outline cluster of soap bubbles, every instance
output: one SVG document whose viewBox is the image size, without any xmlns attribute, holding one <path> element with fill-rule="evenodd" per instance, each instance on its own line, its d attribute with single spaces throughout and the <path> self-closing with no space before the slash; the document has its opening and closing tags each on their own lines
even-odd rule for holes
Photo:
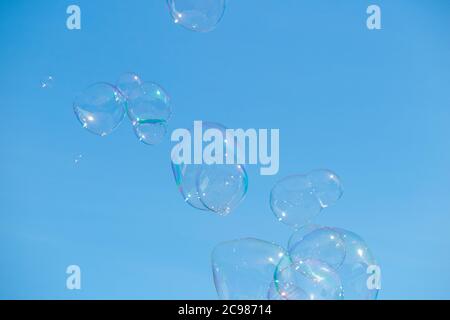
<svg viewBox="0 0 450 320">
<path fill-rule="evenodd" d="M 178 150 L 175 148 L 172 154 L 172 167 L 175 181 L 182 196 L 185 202 L 197 209 L 212 212 L 224 216 L 232 212 L 243 200 L 247 194 L 248 186 L 248 176 L 244 166 L 236 163 L 234 149 L 236 145 L 235 141 L 229 141 L 225 138 L 219 146 L 214 148 L 213 155 L 207 156 L 209 148 L 205 148 L 204 152 L 200 151 L 201 162 L 198 158 L 191 162 L 191 156 L 186 157 L 185 150 Z M 202 121 L 202 125 L 201 132 L 215 132 L 218 136 L 226 137 L 226 127 L 218 123 Z M 201 133 L 190 130 L 190 136 L 195 138 L 195 136 Z M 215 161 L 208 162 L 208 158 Z M 212 141 L 213 145 L 218 141 Z"/>
<path fill-rule="evenodd" d="M 73 108 L 76 116 L 84 128 L 95 135 L 106 136 L 116 130 L 127 116 L 132 123 L 134 132 L 140 141 L 148 145 L 155 145 L 161 142 L 167 134 L 167 125 L 172 113 L 170 98 L 166 91 L 160 86 L 151 82 L 143 82 L 137 74 L 131 73 L 127 73 L 122 75 L 114 85 L 105 82 L 93 84 L 83 91 L 74 101 Z"/>
<path fill-rule="evenodd" d="M 226 5 L 226 0 L 167 0 L 167 2 L 171 16 L 174 22 L 192 31 L 201 32 L 209 32 L 216 28 L 216 27 L 221 20 L 224 14 Z"/>
<path fill-rule="evenodd" d="M 236 240 L 219 244 L 212 253 L 212 263 L 215 286 L 220 299 L 249 300 L 367 300 L 376 299 L 379 289 L 376 272 L 378 267 L 372 254 L 362 238 L 352 232 L 340 229 L 316 226 L 309 226 L 295 232 L 290 239 L 288 250 L 284 249 L 279 245 L 261 240 L 250 238 Z"/>
<path fill-rule="evenodd" d="M 273 243 L 251 238 L 237 240 L 219 244 L 213 251 L 212 262 L 215 286 L 220 299 L 254 300 L 343 300 L 376 299 L 380 288 L 380 270 L 370 250 L 362 238 L 354 233 L 343 229 L 324 227 L 311 224 L 312 219 L 323 209 L 335 203 L 342 197 L 343 191 L 341 182 L 336 174 L 328 170 L 317 170 L 305 175 L 294 175 L 279 181 L 272 190 L 270 199 L 271 207 L 279 221 L 296 228 L 289 241 L 287 250 Z"/>
<path fill-rule="evenodd" d="M 293 175 L 285 178 L 278 182 L 273 188 L 270 195 L 270 205 L 273 212 L 279 221 L 292 227 L 299 228 L 308 224 L 325 208 L 327 208 L 334 204 L 342 197 L 343 193 L 342 183 L 337 175 L 333 172 L 329 170 L 316 170 L 304 175 Z"/>
</svg>

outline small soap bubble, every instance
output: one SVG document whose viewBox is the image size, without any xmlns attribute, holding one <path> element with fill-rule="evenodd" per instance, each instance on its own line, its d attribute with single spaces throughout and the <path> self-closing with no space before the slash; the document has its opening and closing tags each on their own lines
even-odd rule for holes
<svg viewBox="0 0 450 320">
<path fill-rule="evenodd" d="M 289 251 L 289 255 L 294 262 L 298 262 L 309 259 L 316 260 L 323 262 L 335 269 L 339 268 L 342 264 L 346 255 L 346 249 L 344 241 L 341 237 L 339 232 L 331 228 L 324 227 L 313 231 L 308 234 L 293 247 Z"/>
<path fill-rule="evenodd" d="M 101 136 L 106 136 L 113 132 L 122 122 L 125 116 L 126 110 L 126 101 L 122 94 L 113 86 L 107 83 L 98 83 L 89 87 L 80 94 L 75 100 L 73 107 L 76 116 L 85 129 L 94 134 Z"/>
<path fill-rule="evenodd" d="M 320 203 L 323 208 L 326 208 L 334 204 L 342 197 L 343 193 L 343 189 L 341 181 L 339 177 L 333 172 L 329 170 L 317 170 L 311 172 L 307 175 L 308 179 L 312 182 L 313 190 Z"/>
<path fill-rule="evenodd" d="M 123 73 L 119 78 L 116 83 L 116 87 L 118 88 L 124 97 L 129 98 L 130 94 L 134 91 L 140 88 L 142 84 L 142 81 L 138 74 L 132 73 Z"/>
<path fill-rule="evenodd" d="M 156 145 L 162 142 L 166 136 L 167 132 L 167 126 L 166 121 L 162 120 L 141 120 L 141 121 L 134 123 L 133 126 L 134 131 L 139 140 L 145 144 L 150 145 Z"/>
<path fill-rule="evenodd" d="M 167 0 L 170 12 L 174 22 L 181 25 L 187 29 L 198 32 L 208 32 L 214 30 L 221 20 L 225 12 L 226 2 L 225 0 Z"/>
<path fill-rule="evenodd" d="M 223 148 L 215 149 L 215 155 L 220 154 L 221 163 L 214 162 L 198 164 L 184 163 L 183 155 L 177 154 L 172 154 L 172 167 L 176 183 L 185 201 L 192 206 L 197 209 L 210 211 L 220 215 L 227 215 L 237 208 L 246 196 L 248 189 L 248 176 L 243 165 L 231 164 L 227 164 L 227 159 L 233 154 L 229 151 L 232 147 L 230 142 L 225 139 L 226 129 L 223 125 L 211 122 L 202 122 L 201 131 L 206 134 L 208 132 L 213 132 L 221 136 L 223 140 Z M 210 161 L 215 156 L 206 156 L 204 161 L 207 157 Z M 205 151 L 202 155 L 206 154 L 209 147 L 205 147 Z M 191 131 L 191 137 L 195 137 L 195 132 Z"/>
<path fill-rule="evenodd" d="M 270 204 L 273 212 L 279 221 L 292 227 L 299 228 L 308 224 L 321 212 L 322 208 L 314 192 L 312 184 L 306 175 L 294 175 L 283 179 L 276 184 L 272 190 L 270 196 Z"/>
<path fill-rule="evenodd" d="M 137 122 L 152 120 L 163 121 L 168 122 L 171 116 L 172 111 L 169 94 L 159 85 L 151 82 L 146 82 L 141 85 L 130 92 L 128 99 L 128 115 L 133 124 Z"/>
<path fill-rule="evenodd" d="M 293 263 L 287 267 L 283 268 L 277 268 L 275 275 L 274 284 L 270 289 L 271 291 L 276 290 L 275 293 L 269 291 L 269 297 L 276 298 L 279 300 L 342 300 L 344 296 L 341 281 L 335 270 L 327 264 L 317 260 L 312 259 L 308 259 Z"/>
<path fill-rule="evenodd" d="M 224 300 L 266 300 L 271 286 L 274 280 L 274 275 L 277 268 L 286 257 L 286 253 L 283 248 L 273 243 L 251 238 L 246 238 L 222 243 L 215 247 L 212 254 L 212 263 L 215 287 L 220 298 Z"/>
<path fill-rule="evenodd" d="M 41 80 L 41 88 L 44 89 L 51 89 L 53 86 L 54 80 L 53 76 L 48 76 Z"/>
<path fill-rule="evenodd" d="M 82 161 L 83 157 L 83 156 L 84 155 L 80 154 L 76 156 L 74 160 L 74 164 L 77 165 Z"/>
</svg>

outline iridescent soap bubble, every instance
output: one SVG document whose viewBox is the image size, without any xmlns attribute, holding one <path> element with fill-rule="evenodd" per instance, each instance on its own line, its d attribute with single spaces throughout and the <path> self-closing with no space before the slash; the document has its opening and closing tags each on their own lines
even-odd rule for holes
<svg viewBox="0 0 450 320">
<path fill-rule="evenodd" d="M 166 121 L 154 120 L 141 120 L 134 123 L 133 126 L 134 131 L 139 140 L 140 141 L 148 145 L 157 145 L 163 141 L 167 133 L 167 125 Z"/>
<path fill-rule="evenodd" d="M 206 32 L 211 31 L 216 28 L 216 27 L 221 20 L 225 12 L 226 2 L 225 0 L 167 0 L 170 12 L 171 15 L 175 23 L 179 24 L 190 30 L 200 32 Z"/>
<path fill-rule="evenodd" d="M 143 83 L 141 79 L 138 74 L 132 73 L 123 73 L 119 78 L 116 83 L 116 87 L 119 89 L 123 96 L 124 96 L 129 99 L 130 94 L 134 91 L 141 87 L 142 83 Z"/>
<path fill-rule="evenodd" d="M 271 191 L 270 200 L 271 209 L 279 221 L 291 226 L 298 228 L 308 224 L 321 212 L 322 207 L 315 194 L 311 183 L 307 176 L 303 175 L 294 175 L 283 179 L 277 183 Z"/>
<path fill-rule="evenodd" d="M 195 164 L 191 161 L 187 163 L 184 160 L 182 155 L 176 153 L 172 155 L 172 167 L 176 183 L 185 201 L 195 208 L 214 212 L 220 215 L 226 215 L 233 211 L 243 200 L 248 190 L 248 177 L 244 166 L 236 164 L 228 164 L 227 159 L 232 156 L 230 141 L 226 141 L 226 128 L 222 125 L 217 123 L 202 121 L 201 126 L 190 132 L 191 137 L 195 137 L 197 129 L 197 134 L 205 133 L 205 135 L 212 130 L 222 139 L 223 143 L 219 143 L 220 147 L 214 149 L 214 154 L 219 154 L 217 161 L 208 161 L 204 155 L 207 154 L 208 146 L 205 147 L 202 156 L 201 163 Z"/>
<path fill-rule="evenodd" d="M 89 87 L 80 94 L 75 100 L 73 107 L 75 114 L 83 127 L 92 133 L 101 136 L 105 136 L 111 133 L 120 125 L 124 118 L 126 111 L 126 100 L 117 88 L 107 83 L 98 83 Z"/>
<path fill-rule="evenodd" d="M 212 254 L 212 265 L 215 287 L 220 298 L 226 300 L 266 300 L 272 284 L 274 280 L 274 275 L 277 267 L 286 256 L 285 250 L 276 244 L 256 239 L 249 238 L 245 239 L 237 240 L 222 243 L 215 247 Z"/>
<path fill-rule="evenodd" d="M 361 237 L 352 232 L 341 229 L 336 229 L 340 234 L 344 242 L 346 250 L 346 256 L 341 266 L 337 270 L 343 285 L 345 299 L 350 300 L 373 300 L 377 298 L 379 290 L 379 288 L 373 288 L 369 286 L 370 279 L 373 274 L 369 271 L 374 267 L 378 267 L 375 259 L 369 248 Z"/>
<path fill-rule="evenodd" d="M 145 82 L 130 92 L 128 96 L 128 106 L 127 110 L 129 118 L 133 123 L 150 120 L 167 121 L 170 119 L 172 113 L 172 109 L 170 101 L 170 97 L 166 91 L 159 85 L 151 82 Z"/>
<path fill-rule="evenodd" d="M 331 228 L 324 227 L 313 231 L 303 237 L 305 238 L 298 242 L 289 250 L 289 255 L 294 262 L 298 262 L 309 259 L 316 260 L 323 262 L 335 269 L 341 267 L 346 255 L 346 249 L 344 241 L 341 237 L 340 233 Z"/>
<path fill-rule="evenodd" d="M 338 201 L 342 197 L 343 193 L 343 189 L 341 181 L 339 177 L 333 172 L 329 170 L 317 170 L 310 172 L 307 176 L 312 184 L 313 190 L 322 207 L 326 208 L 332 205 Z"/>
<path fill-rule="evenodd" d="M 343 290 L 340 278 L 334 269 L 327 264 L 321 261 L 312 259 L 308 259 L 293 263 L 287 267 L 277 268 L 275 275 L 274 284 L 270 289 L 271 291 L 276 290 L 275 293 L 269 291 L 269 297 L 284 300 L 339 300 L 343 299 Z"/>
</svg>

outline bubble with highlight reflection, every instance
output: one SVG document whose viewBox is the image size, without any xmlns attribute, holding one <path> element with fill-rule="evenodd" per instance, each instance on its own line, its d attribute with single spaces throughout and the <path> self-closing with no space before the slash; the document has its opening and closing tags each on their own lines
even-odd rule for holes
<svg viewBox="0 0 450 320">
<path fill-rule="evenodd" d="M 101 136 L 106 136 L 113 132 L 122 122 L 125 116 L 126 110 L 126 100 L 117 88 L 107 83 L 98 83 L 89 87 L 80 94 L 75 100 L 73 107 L 76 116 L 85 129 L 94 134 Z"/>
<path fill-rule="evenodd" d="M 279 221 L 296 228 L 298 228 L 308 224 L 321 212 L 322 208 L 314 192 L 313 186 L 306 175 L 294 175 L 283 179 L 276 184 L 272 190 L 270 196 L 270 205 L 273 212 Z"/>
<path fill-rule="evenodd" d="M 343 300 L 343 290 L 340 278 L 334 269 L 327 264 L 321 261 L 312 259 L 307 259 L 301 261 L 295 262 L 286 267 L 278 267 L 275 274 L 274 284 L 270 290 L 275 290 L 275 293 L 271 292 L 268 296 L 283 300 Z"/>
<path fill-rule="evenodd" d="M 304 236 L 302 240 L 296 243 L 293 247 L 289 249 L 289 255 L 294 262 L 298 262 L 309 259 L 316 260 L 323 262 L 335 269 L 339 268 L 342 264 L 346 255 L 346 250 L 344 241 L 341 237 L 340 233 L 331 228 L 324 227 L 313 231 Z"/>
<path fill-rule="evenodd" d="M 322 207 L 326 208 L 334 204 L 342 197 L 343 193 L 343 189 L 341 181 L 337 174 L 329 170 L 316 170 L 308 173 L 307 177 L 311 182 L 313 190 Z"/>
<path fill-rule="evenodd" d="M 237 208 L 246 196 L 248 189 L 248 177 L 244 165 L 227 164 L 227 158 L 233 154 L 229 149 L 235 146 L 225 139 L 226 127 L 218 123 L 202 121 L 201 127 L 190 131 L 191 137 L 195 137 L 197 129 L 203 132 L 214 132 L 223 139 L 223 150 L 214 149 L 216 154 L 220 154 L 221 162 L 205 161 L 200 164 L 185 163 L 183 155 L 176 152 L 172 154 L 172 166 L 174 177 L 180 192 L 186 202 L 194 208 L 213 212 L 220 215 L 227 215 Z M 206 146 L 205 151 L 209 149 Z"/>
<path fill-rule="evenodd" d="M 168 3 L 170 13 L 174 22 L 192 31 L 201 32 L 209 32 L 216 28 L 218 24 L 221 20 L 225 12 L 226 2 L 225 0 L 167 0 L 167 5 Z"/>
<path fill-rule="evenodd" d="M 142 83 L 142 81 L 138 74 L 132 73 L 123 73 L 116 82 L 116 86 L 120 91 L 124 97 L 129 98 L 131 93 L 141 87 Z"/>
</svg>

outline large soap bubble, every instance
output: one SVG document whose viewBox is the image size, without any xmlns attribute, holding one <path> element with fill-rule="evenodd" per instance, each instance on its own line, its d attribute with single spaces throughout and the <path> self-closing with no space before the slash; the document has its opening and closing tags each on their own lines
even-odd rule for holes
<svg viewBox="0 0 450 320">
<path fill-rule="evenodd" d="M 290 176 L 278 182 L 272 190 L 270 196 L 270 204 L 273 212 L 279 221 L 291 226 L 298 228 L 308 224 L 319 214 L 322 208 L 314 192 L 311 182 L 306 175 L 293 175 L 295 176 Z"/>
<path fill-rule="evenodd" d="M 338 201 L 342 197 L 343 193 L 343 189 L 341 181 L 339 177 L 333 172 L 329 170 L 317 170 L 310 172 L 307 176 L 311 182 L 314 192 L 322 207 L 326 208 L 332 205 Z"/>
<path fill-rule="evenodd" d="M 341 237 L 340 233 L 333 229 L 324 227 L 316 230 L 308 234 L 289 251 L 289 255 L 294 262 L 297 262 L 309 259 L 319 260 L 336 269 L 342 265 L 346 255 L 346 250 L 344 241 Z"/>
<path fill-rule="evenodd" d="M 167 1 L 171 15 L 175 23 L 179 24 L 190 30 L 200 32 L 206 32 L 211 31 L 216 28 L 217 25 L 221 20 L 224 14 L 226 5 L 226 0 L 167 0 Z"/>
<path fill-rule="evenodd" d="M 214 132 L 221 137 L 222 141 L 214 152 L 219 162 L 202 162 L 201 164 L 185 163 L 183 154 L 172 154 L 172 167 L 175 179 L 180 192 L 186 202 L 195 208 L 214 212 L 220 215 L 226 215 L 233 211 L 242 201 L 245 197 L 248 189 L 248 177 L 245 169 L 243 165 L 233 164 L 227 164 L 229 157 L 234 157 L 235 153 L 231 149 L 237 145 L 226 139 L 226 128 L 221 124 L 210 122 L 202 122 L 201 131 L 206 134 L 208 132 Z M 195 137 L 196 133 L 191 131 L 191 137 Z M 232 163 L 235 163 L 234 158 Z"/>
<path fill-rule="evenodd" d="M 218 294 L 221 299 L 230 300 L 266 300 L 272 284 L 274 280 L 274 275 L 277 268 L 286 257 L 286 253 L 283 248 L 275 244 L 257 239 L 248 238 L 244 239 L 231 241 L 220 244 L 213 250 L 212 257 L 212 264 L 215 286 Z"/>
<path fill-rule="evenodd" d="M 277 268 L 274 280 L 274 284 L 269 290 L 269 297 L 273 299 L 284 300 L 339 300 L 343 299 L 343 291 L 341 281 L 335 270 L 327 264 L 321 261 L 312 259 L 308 259 L 296 262 L 286 267 Z M 277 290 L 274 295 L 273 290 Z"/>
<path fill-rule="evenodd" d="M 345 299 L 350 300 L 373 300 L 377 298 L 380 287 L 375 283 L 371 282 L 371 278 L 376 279 L 381 276 L 380 274 L 374 275 L 373 270 L 380 270 L 373 255 L 369 248 L 363 239 L 355 233 L 341 229 L 335 229 L 341 236 L 344 242 L 346 253 L 345 259 L 342 264 L 337 270 L 343 285 Z"/>
<path fill-rule="evenodd" d="M 107 83 L 98 83 L 89 87 L 80 94 L 75 100 L 73 107 L 75 113 L 82 126 L 90 132 L 101 136 L 105 136 L 111 133 L 120 125 L 124 118 L 126 111 L 126 100 L 117 88 Z"/>
</svg>

